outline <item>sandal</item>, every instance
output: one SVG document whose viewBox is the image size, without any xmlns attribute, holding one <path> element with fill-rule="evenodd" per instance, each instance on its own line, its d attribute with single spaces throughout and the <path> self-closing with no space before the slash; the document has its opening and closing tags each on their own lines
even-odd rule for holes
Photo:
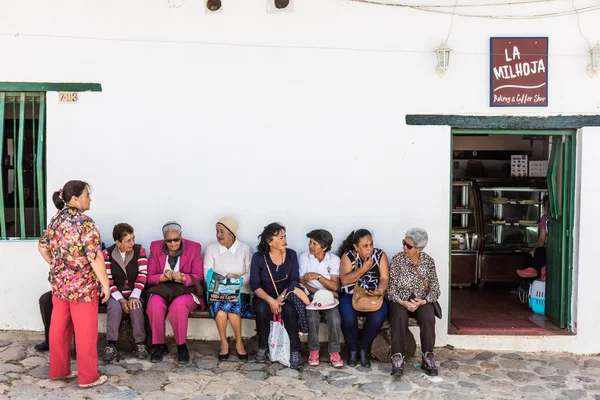
<svg viewBox="0 0 600 400">
<path fill-rule="evenodd" d="M 57 378 L 52 378 L 50 379 L 56 380 L 60 380 L 76 378 L 78 375 L 78 371 L 74 370 L 75 371 L 71 371 L 69 375 L 63 377 Z"/>
<path fill-rule="evenodd" d="M 78 386 L 83 389 L 98 386 L 104 384 L 107 380 L 107 376 L 105 375 L 101 375 L 98 379 L 97 381 L 87 384 L 79 384 Z"/>
</svg>

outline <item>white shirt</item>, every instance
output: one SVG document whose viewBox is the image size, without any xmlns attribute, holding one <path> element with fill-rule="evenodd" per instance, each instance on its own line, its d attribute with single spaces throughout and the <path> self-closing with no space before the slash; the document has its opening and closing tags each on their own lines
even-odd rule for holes
<svg viewBox="0 0 600 400">
<path fill-rule="evenodd" d="M 232 246 L 228 249 L 217 242 L 209 245 L 206 249 L 204 257 L 204 273 L 206 278 L 209 269 L 213 268 L 213 271 L 225 276 L 230 273 L 238 275 L 243 279 L 241 293 L 251 293 L 250 284 L 250 273 L 251 251 L 250 247 L 244 243 L 236 240 Z"/>
<path fill-rule="evenodd" d="M 300 277 L 309 272 L 315 272 L 327 279 L 331 279 L 332 276 L 339 277 L 340 259 L 337 255 L 333 254 L 329 251 L 326 254 L 323 260 L 319 262 L 317 258 L 309 253 L 302 254 L 299 258 L 299 275 Z M 318 280 L 313 280 L 306 283 L 317 289 L 326 289 Z"/>
</svg>

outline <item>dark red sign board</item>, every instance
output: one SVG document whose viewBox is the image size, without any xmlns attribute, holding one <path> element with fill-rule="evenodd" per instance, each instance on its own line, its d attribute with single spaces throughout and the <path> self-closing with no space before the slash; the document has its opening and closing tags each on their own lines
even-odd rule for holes
<svg viewBox="0 0 600 400">
<path fill-rule="evenodd" d="M 490 41 L 490 107 L 511 106 L 548 106 L 548 37 L 515 38 L 511 37 L 492 37 Z"/>
</svg>

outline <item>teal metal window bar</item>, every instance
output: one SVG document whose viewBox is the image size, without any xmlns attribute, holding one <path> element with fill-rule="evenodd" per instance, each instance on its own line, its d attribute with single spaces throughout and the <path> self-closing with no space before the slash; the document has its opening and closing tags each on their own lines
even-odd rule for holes
<svg viewBox="0 0 600 400">
<path fill-rule="evenodd" d="M 45 192 L 45 92 L 0 92 L 0 161 L 1 165 L 0 182 L 0 240 L 15 239 L 25 240 L 39 238 L 42 234 L 45 224 L 46 217 Z"/>
</svg>

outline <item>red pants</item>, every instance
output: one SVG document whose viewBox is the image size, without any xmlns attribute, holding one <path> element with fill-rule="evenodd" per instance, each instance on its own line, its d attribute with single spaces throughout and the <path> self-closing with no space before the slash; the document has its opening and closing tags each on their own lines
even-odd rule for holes
<svg viewBox="0 0 600 400">
<path fill-rule="evenodd" d="M 98 368 L 97 340 L 98 336 L 98 303 L 97 298 L 90 302 L 78 302 L 64 300 L 53 296 L 53 309 L 50 326 L 50 359 L 49 378 L 62 378 L 70 374 L 70 346 L 74 329 L 77 353 L 78 384 L 84 384 L 93 383 L 99 379 Z"/>
</svg>

